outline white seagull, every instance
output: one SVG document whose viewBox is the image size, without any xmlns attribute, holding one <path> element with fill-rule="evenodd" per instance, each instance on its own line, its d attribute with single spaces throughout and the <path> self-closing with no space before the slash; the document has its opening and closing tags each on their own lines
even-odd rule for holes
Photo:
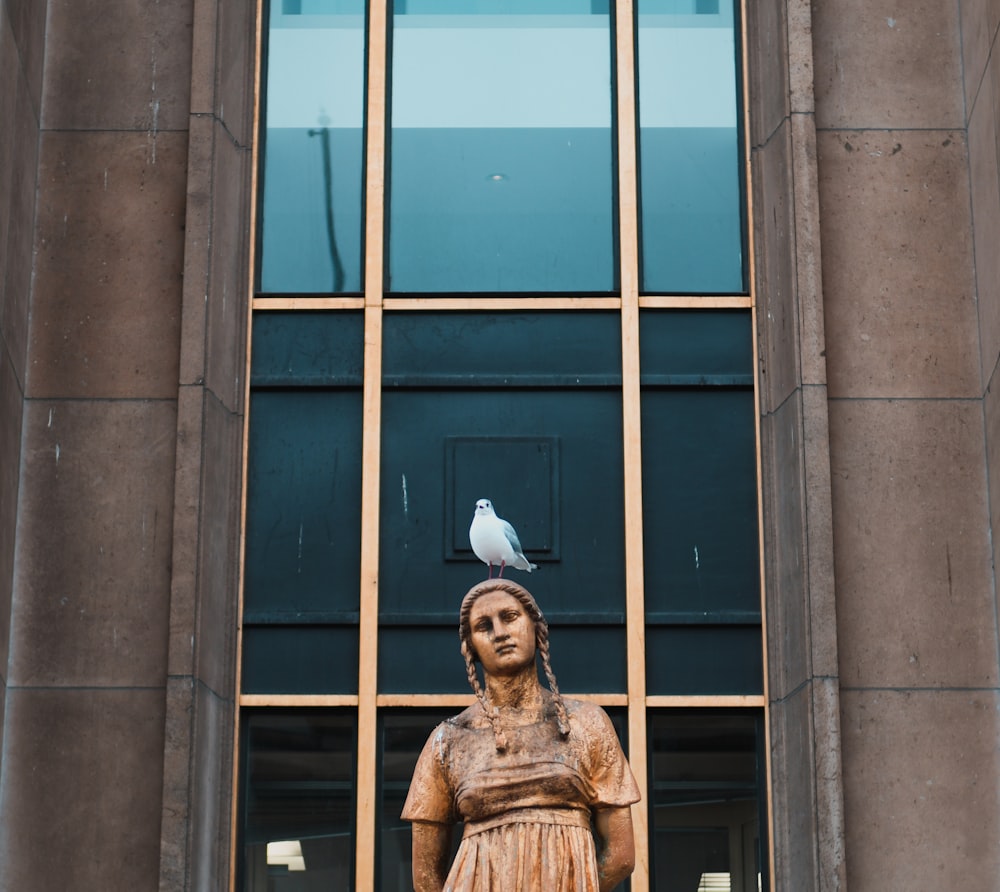
<svg viewBox="0 0 1000 892">
<path fill-rule="evenodd" d="M 530 572 L 538 566 L 529 562 L 523 553 L 518 537 L 512 525 L 505 520 L 497 516 L 489 499 L 479 499 L 476 504 L 475 512 L 469 533 L 471 547 L 476 556 L 488 566 L 491 579 L 493 565 L 498 565 L 500 569 L 498 576 L 502 577 L 504 568 L 509 566 Z"/>
</svg>

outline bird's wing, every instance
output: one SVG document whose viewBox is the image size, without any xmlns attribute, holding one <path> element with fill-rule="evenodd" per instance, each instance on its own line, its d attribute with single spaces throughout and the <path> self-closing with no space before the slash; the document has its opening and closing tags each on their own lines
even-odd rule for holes
<svg viewBox="0 0 1000 892">
<path fill-rule="evenodd" d="M 507 540 L 516 553 L 522 553 L 522 548 L 515 530 L 511 524 L 505 520 L 501 520 L 502 530 Z"/>
</svg>

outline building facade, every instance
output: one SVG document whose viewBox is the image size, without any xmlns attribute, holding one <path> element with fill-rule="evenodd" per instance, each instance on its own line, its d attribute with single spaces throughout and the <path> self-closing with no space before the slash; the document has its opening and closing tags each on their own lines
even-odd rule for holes
<svg viewBox="0 0 1000 892">
<path fill-rule="evenodd" d="M 370 3 L 360 29 L 367 37 L 363 276 L 304 297 L 305 285 L 271 288 L 260 282 L 260 97 L 266 95 L 267 20 L 253 2 L 81 4 L 2 1 L 0 11 L 0 888 L 259 889 L 248 805 L 255 731 L 274 732 L 293 713 L 347 741 L 349 816 L 345 849 L 355 888 L 397 888 L 383 857 L 389 733 L 467 697 L 434 680 L 415 682 L 384 654 L 407 654 L 409 627 L 437 636 L 436 618 L 405 607 L 407 566 L 385 557 L 401 542 L 379 495 L 397 487 L 394 446 L 416 429 L 393 421 L 430 414 L 406 393 L 448 389 L 452 368 L 426 370 L 418 357 L 450 350 L 434 340 L 449 323 L 428 326 L 424 348 L 407 353 L 421 317 L 384 283 L 382 191 L 386 181 L 386 6 Z M 993 546 L 1000 409 L 991 388 L 1000 352 L 1000 138 L 1000 62 L 994 53 L 1000 4 L 983 0 L 892 7 L 839 0 L 747 2 L 736 17 L 743 138 L 745 281 L 699 291 L 689 285 L 642 287 L 638 189 L 625 120 L 635 119 L 633 3 L 614 3 L 615 115 L 614 273 L 581 304 L 573 281 L 531 306 L 559 317 L 560 339 L 583 325 L 591 390 L 610 388 L 617 482 L 601 514 L 619 524 L 621 607 L 574 620 L 558 587 L 586 584 L 551 570 L 556 618 L 565 613 L 565 675 L 553 620 L 554 660 L 565 689 L 595 698 L 616 718 L 649 802 L 656 794 L 656 728 L 681 713 L 760 722 L 760 849 L 752 871 L 774 890 L 998 888 L 1000 646 Z M 748 368 L 714 383 L 750 395 L 754 519 L 761 598 L 756 612 L 730 604 L 724 632 L 756 626 L 763 643 L 731 676 L 761 680 L 684 689 L 657 686 L 658 660 L 691 642 L 668 637 L 681 619 L 654 620 L 657 543 L 648 538 L 653 420 L 638 407 L 681 369 L 640 366 L 639 344 L 672 344 L 657 319 L 712 315 L 708 344 L 727 338 L 724 317 L 747 325 Z M 267 329 L 282 314 L 309 322 L 302 308 L 335 314 L 351 337 L 341 377 L 322 369 L 338 418 L 357 413 L 357 518 L 350 530 L 356 601 L 294 622 L 246 586 L 274 569 L 253 566 L 256 507 L 268 446 L 252 428 L 269 395 L 305 388 L 279 361 L 296 337 Z M 533 410 L 543 419 L 577 398 L 565 376 L 579 371 L 543 337 L 522 354 L 541 389 L 562 394 Z M 314 672 L 274 679 L 272 653 L 309 654 L 308 634 L 325 635 L 315 654 L 347 653 L 348 686 L 310 685 Z M 463 304 L 423 304 L 424 318 L 530 316 L 520 283 Z M 489 457 L 489 445 L 448 428 L 443 485 L 461 503 L 462 462 Z M 656 814 L 639 808 L 640 858 L 632 889 L 671 888 L 657 869 Z M 573 478 L 574 446 L 544 435 L 529 444 L 544 461 L 539 486 Z M 606 686 L 568 658 L 596 645 L 620 658 L 620 677 Z M 605 355 L 592 349 L 611 313 L 615 335 Z M 453 565 L 476 578 L 452 529 Z M 734 638 L 711 639 L 712 652 L 739 653 Z M 536 545 L 570 551 L 568 533 Z M 547 530 L 577 520 L 562 507 Z M 503 367 L 482 387 L 505 388 Z M 450 291 L 439 283 L 403 291 Z M 286 429 L 280 407 L 269 429 Z M 562 479 L 547 472 L 556 453 Z"/>
</svg>

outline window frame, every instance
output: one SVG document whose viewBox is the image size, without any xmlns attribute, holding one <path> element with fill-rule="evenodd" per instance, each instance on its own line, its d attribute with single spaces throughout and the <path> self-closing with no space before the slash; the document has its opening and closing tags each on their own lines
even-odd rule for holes
<svg viewBox="0 0 1000 892">
<path fill-rule="evenodd" d="M 236 888 L 241 708 L 347 707 L 357 711 L 358 741 L 376 740 L 380 709 L 401 707 L 460 709 L 472 703 L 472 694 L 379 694 L 377 688 L 379 527 L 383 317 L 386 312 L 612 309 L 621 315 L 627 689 L 624 693 L 569 692 L 568 696 L 626 709 L 630 759 L 644 801 L 648 801 L 647 711 L 679 708 L 747 708 L 764 710 L 769 874 L 774 877 L 759 382 L 753 386 L 763 690 L 760 695 L 648 695 L 645 664 L 639 341 L 640 312 L 649 309 L 747 310 L 750 313 L 753 356 L 757 356 L 756 283 L 750 149 L 747 0 L 737 0 L 738 100 L 740 121 L 740 175 L 744 199 L 745 294 L 643 294 L 640 281 L 636 9 L 633 0 L 615 0 L 613 7 L 615 137 L 617 162 L 618 295 L 444 296 L 398 297 L 385 294 L 386 169 L 388 46 L 390 24 L 387 0 L 369 0 L 367 14 L 362 295 L 250 296 L 246 360 L 249 369 L 253 315 L 273 310 L 361 311 L 364 317 L 364 379 L 362 385 L 361 581 L 357 694 L 241 694 L 242 619 L 237 637 L 231 888 Z M 378 757 L 374 746 L 358 745 L 355 889 L 375 888 Z M 262 113 L 261 51 L 265 0 L 258 0 L 250 233 L 257 232 Z M 630 884 L 633 892 L 649 890 L 649 820 L 644 804 L 633 810 L 638 866 Z M 246 486 L 241 507 L 239 617 L 242 618 L 246 542 Z M 247 475 L 250 410 L 244 416 L 243 481 Z M 249 268 L 254 271 L 258 240 L 250 238 Z M 246 374 L 245 406 L 250 407 L 250 374 Z"/>
</svg>

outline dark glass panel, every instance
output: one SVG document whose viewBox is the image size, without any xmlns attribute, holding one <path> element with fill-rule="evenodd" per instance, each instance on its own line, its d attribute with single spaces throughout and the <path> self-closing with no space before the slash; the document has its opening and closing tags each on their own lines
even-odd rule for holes
<svg viewBox="0 0 1000 892">
<path fill-rule="evenodd" d="M 736 37 L 732 2 L 706 2 L 702 0 L 638 0 L 638 70 L 642 283 L 644 292 L 736 293 L 745 291 L 741 165 Z"/>
<path fill-rule="evenodd" d="M 384 393 L 381 503 L 380 610 L 383 621 L 425 613 L 452 615 L 465 591 L 488 574 L 469 547 L 468 532 L 477 498 L 491 498 L 499 515 L 514 524 L 527 557 L 540 565 L 532 575 L 512 570 L 507 573 L 533 590 L 546 613 L 622 614 L 624 601 L 621 393 L 616 389 L 478 389 L 461 391 L 410 390 Z M 478 456 L 488 456 L 489 464 L 476 462 Z"/>
<path fill-rule="evenodd" d="M 243 656 L 242 691 L 248 694 L 355 694 L 358 690 L 358 670 L 359 650 L 357 625 L 336 627 L 321 625 L 245 625 L 243 631 Z"/>
<path fill-rule="evenodd" d="M 618 313 L 576 311 L 524 313 L 441 313 L 433 312 L 385 314 L 384 321 L 383 380 L 386 386 L 447 386 L 451 387 L 516 386 L 521 383 L 538 386 L 621 385 L 621 331 Z"/>
<path fill-rule="evenodd" d="M 461 711 L 457 709 L 440 711 L 411 709 L 382 713 L 380 719 L 379 833 L 377 841 L 378 873 L 376 881 L 379 892 L 412 892 L 412 864 L 411 823 L 402 820 L 400 816 L 417 760 L 427 739 L 438 724 Z M 461 827 L 456 827 L 453 832 L 452 859 L 461 839 Z"/>
<path fill-rule="evenodd" d="M 442 4 L 411 1 L 394 5 L 392 44 L 391 143 L 389 177 L 389 288 L 395 292 L 607 292 L 616 289 L 610 35 L 608 0 L 525 3 L 521 0 Z"/>
<path fill-rule="evenodd" d="M 357 611 L 359 604 L 362 398 L 359 390 L 315 390 L 302 391 L 258 390 L 251 395 L 247 515 L 245 611 L 283 612 L 291 620 L 301 619 L 304 614 Z"/>
<path fill-rule="evenodd" d="M 272 0 L 267 38 L 262 185 L 259 289 L 266 293 L 339 293 L 360 291 L 362 262 L 363 114 L 365 66 L 365 0 Z"/>
<path fill-rule="evenodd" d="M 458 631 L 458 608 L 463 592 L 455 593 L 454 621 L 452 626 L 382 626 L 379 635 L 379 692 L 384 693 L 416 694 L 429 693 L 471 693 L 460 649 Z M 623 627 L 559 625 L 546 613 L 550 625 L 551 661 L 561 690 L 578 692 L 623 693 L 627 690 L 625 631 Z"/>
<path fill-rule="evenodd" d="M 721 310 L 703 311 L 681 310 L 645 310 L 640 314 L 641 376 L 643 385 L 732 385 L 751 386 L 753 382 L 754 362 L 750 312 L 746 310 Z"/>
<path fill-rule="evenodd" d="M 247 713 L 244 724 L 243 815 L 243 853 L 241 887 L 248 892 L 311 892 L 318 889 L 350 890 L 353 886 L 356 730 L 353 716 L 326 711 L 297 711 L 293 712 Z"/>
<path fill-rule="evenodd" d="M 763 723 L 759 711 L 727 712 L 693 711 L 653 712 L 649 715 L 651 866 L 651 888 L 667 890 L 736 889 L 747 891 L 769 888 L 761 828 L 766 828 L 763 753 Z"/>
<path fill-rule="evenodd" d="M 643 486 L 646 605 L 647 617 L 657 614 L 696 614 L 711 623 L 720 612 L 760 612 L 759 592 L 754 410 L 752 390 L 704 387 L 698 389 L 644 388 L 642 394 Z"/>
<path fill-rule="evenodd" d="M 646 658 L 647 690 L 650 695 L 760 695 L 763 691 L 762 646 L 760 625 L 704 625 L 648 625 L 646 629 Z"/>
<path fill-rule="evenodd" d="M 361 386 L 363 370 L 364 318 L 362 312 L 275 312 L 254 313 L 251 382 L 252 387 L 281 386 Z"/>
</svg>

